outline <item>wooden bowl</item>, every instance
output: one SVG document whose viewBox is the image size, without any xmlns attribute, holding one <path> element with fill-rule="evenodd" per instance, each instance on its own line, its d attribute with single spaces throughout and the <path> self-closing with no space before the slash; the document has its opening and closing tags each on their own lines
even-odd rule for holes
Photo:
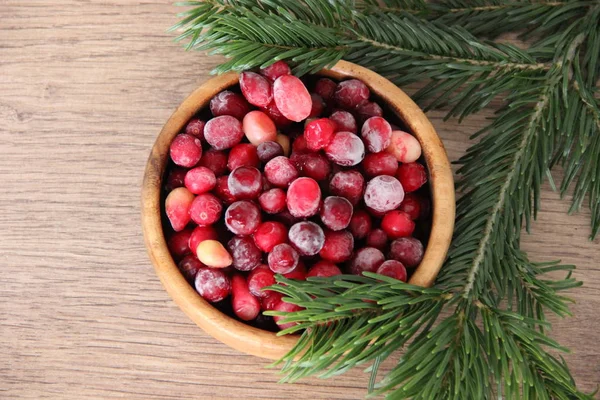
<svg viewBox="0 0 600 400">
<path fill-rule="evenodd" d="M 181 131 L 189 119 L 201 109 L 208 106 L 210 99 L 219 92 L 238 83 L 239 74 L 227 73 L 209 80 L 193 92 L 176 110 L 164 126 L 155 143 L 147 163 L 142 190 L 142 223 L 146 246 L 157 274 L 165 288 L 181 309 L 201 328 L 224 343 L 244 353 L 272 359 L 279 359 L 289 351 L 299 338 L 295 335 L 277 337 L 274 333 L 251 327 L 224 314 L 203 299 L 186 280 L 179 271 L 168 250 L 161 222 L 161 189 L 163 185 L 163 178 L 169 155 L 169 146 L 174 137 Z M 372 71 L 348 62 L 340 61 L 332 69 L 322 70 L 317 74 L 339 80 L 355 78 L 366 83 L 374 94 L 393 111 L 409 131 L 417 137 L 422 146 L 423 153 L 429 172 L 432 197 L 432 225 L 429 241 L 422 261 L 410 279 L 410 283 L 426 287 L 432 285 L 445 259 L 452 237 L 455 214 L 455 196 L 452 172 L 443 146 L 432 125 L 417 105 L 401 90 L 389 81 Z"/>
</svg>

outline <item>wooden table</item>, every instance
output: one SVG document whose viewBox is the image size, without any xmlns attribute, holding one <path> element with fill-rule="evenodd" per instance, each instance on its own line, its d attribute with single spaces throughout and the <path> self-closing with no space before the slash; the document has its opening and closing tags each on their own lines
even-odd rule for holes
<svg viewBox="0 0 600 400">
<path fill-rule="evenodd" d="M 179 102 L 209 77 L 209 71 L 222 60 L 199 53 L 185 53 L 165 30 L 176 21 L 176 8 L 163 0 L 97 0 L 87 1 L 1 0 L 0 5 L 0 364 L 0 399 L 174 398 L 358 399 L 364 396 L 367 377 L 359 368 L 333 380 L 308 379 L 293 385 L 278 385 L 276 371 L 264 369 L 265 361 L 238 353 L 204 334 L 180 311 L 159 284 L 145 252 L 140 226 L 140 186 L 147 155 L 159 130 Z M 556 321 L 552 335 L 574 352 L 566 357 L 582 390 L 593 390 L 600 378 L 600 324 L 597 319 L 600 308 L 600 241 L 589 242 L 589 211 L 567 217 L 568 202 L 546 187 L 542 194 L 543 210 L 524 244 L 533 260 L 561 259 L 579 266 L 575 274 L 586 286 L 572 292 L 574 318 Z M 456 121 L 442 122 L 443 111 L 429 113 L 454 160 L 469 146 L 468 138 L 492 113 L 488 110 L 459 125 Z"/>
</svg>

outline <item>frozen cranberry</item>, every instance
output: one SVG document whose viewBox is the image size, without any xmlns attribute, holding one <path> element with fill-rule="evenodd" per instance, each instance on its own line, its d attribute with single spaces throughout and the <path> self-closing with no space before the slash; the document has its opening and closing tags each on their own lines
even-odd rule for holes
<svg viewBox="0 0 600 400">
<path fill-rule="evenodd" d="M 327 118 L 322 118 L 314 120 L 307 124 L 304 130 L 304 137 L 308 150 L 315 151 L 325 148 L 333 138 L 335 129 L 335 123 Z"/>
<path fill-rule="evenodd" d="M 260 68 L 260 73 L 272 81 L 276 80 L 279 77 L 283 75 L 291 75 L 291 69 L 285 61 L 280 60 L 264 68 Z"/>
<path fill-rule="evenodd" d="M 301 176 L 305 176 L 318 181 L 326 180 L 331 172 L 331 164 L 323 154 L 319 152 L 312 152 L 308 153 L 293 153 L 290 159 L 299 171 Z"/>
<path fill-rule="evenodd" d="M 411 193 L 407 193 L 404 199 L 399 208 L 399 210 L 405 212 L 409 215 L 412 220 L 416 220 L 420 217 L 421 209 L 421 202 L 419 198 L 415 194 Z"/>
<path fill-rule="evenodd" d="M 406 193 L 407 192 L 414 192 L 422 186 L 427 182 L 427 173 L 423 165 L 415 162 L 410 163 L 406 163 L 399 166 L 396 177 L 401 183 Z"/>
<path fill-rule="evenodd" d="M 260 302 L 250 291 L 246 280 L 242 275 L 236 274 L 231 278 L 231 289 L 232 297 L 231 302 L 234 313 L 237 317 L 244 321 L 249 321 L 255 319 L 258 315 L 260 311 Z"/>
<path fill-rule="evenodd" d="M 274 285 L 276 282 L 273 272 L 265 265 L 260 265 L 260 266 L 251 271 L 247 279 L 249 289 L 251 293 L 255 296 L 259 298 L 265 298 L 269 295 L 270 291 L 263 291 L 262 289 L 266 287 Z"/>
<path fill-rule="evenodd" d="M 298 219 L 291 214 L 287 209 L 285 209 L 274 216 L 275 219 L 288 227 L 292 226 L 292 225 L 298 221 Z"/>
<path fill-rule="evenodd" d="M 424 253 L 424 246 L 418 239 L 410 237 L 403 237 L 396 239 L 391 243 L 388 258 L 399 261 L 409 268 L 413 268 L 419 265 L 422 260 Z"/>
<path fill-rule="evenodd" d="M 270 214 L 275 214 L 279 213 L 285 209 L 286 205 L 286 194 L 282 189 L 278 188 L 274 188 L 264 192 L 260 195 L 258 200 L 261 208 L 266 212 Z"/>
<path fill-rule="evenodd" d="M 185 176 L 188 170 L 184 168 L 176 166 L 171 169 L 167 177 L 166 181 L 165 190 L 170 191 L 179 187 L 183 187 L 184 185 Z"/>
<path fill-rule="evenodd" d="M 376 211 L 381 212 L 385 212 L 396 209 L 401 203 L 404 197 L 404 192 L 402 186 L 398 180 L 391 176 L 383 175 L 373 178 L 368 182 L 365 190 L 364 199 L 366 205 Z"/>
<path fill-rule="evenodd" d="M 381 107 L 377 103 L 373 102 L 366 102 L 358 106 L 356 111 L 360 120 L 364 121 L 372 117 L 383 117 L 383 111 Z"/>
<path fill-rule="evenodd" d="M 307 277 L 328 277 L 340 275 L 342 274 L 341 270 L 334 264 L 330 262 L 326 261 L 320 261 L 313 265 L 308 272 Z"/>
<path fill-rule="evenodd" d="M 280 302 L 283 296 L 281 293 L 272 291 L 266 291 L 267 295 L 263 298 L 262 299 L 261 304 L 261 308 L 263 311 L 267 311 L 274 310 L 276 305 Z"/>
<path fill-rule="evenodd" d="M 228 115 L 241 120 L 250 109 L 248 102 L 239 94 L 229 91 L 222 91 L 210 100 L 210 109 L 214 117 Z"/>
<path fill-rule="evenodd" d="M 254 242 L 259 249 L 265 252 L 271 252 L 274 247 L 279 244 L 287 242 L 287 228 L 282 223 L 274 221 L 268 221 L 261 224 L 253 234 Z"/>
<path fill-rule="evenodd" d="M 274 141 L 267 141 L 258 145 L 257 150 L 256 148 L 258 158 L 261 162 L 265 163 L 278 156 L 283 156 L 283 150 L 282 146 L 278 143 Z"/>
<path fill-rule="evenodd" d="M 267 162 L 264 168 L 264 174 L 268 181 L 272 184 L 279 187 L 286 187 L 298 177 L 298 171 L 289 158 L 282 156 L 278 156 Z"/>
<path fill-rule="evenodd" d="M 241 142 L 244 135 L 241 122 L 232 116 L 224 115 L 210 119 L 205 126 L 205 139 L 215 150 L 222 150 L 230 148 Z"/>
<path fill-rule="evenodd" d="M 243 95 L 250 104 L 260 107 L 267 107 L 273 98 L 271 83 L 265 77 L 253 72 L 245 71 L 240 74 L 239 84 Z"/>
<path fill-rule="evenodd" d="M 170 156 L 174 163 L 180 166 L 190 168 L 196 165 L 202 157 L 202 148 L 200 139 L 196 137 L 186 134 L 178 134 L 170 145 Z"/>
<path fill-rule="evenodd" d="M 326 78 L 321 78 L 316 82 L 314 91 L 325 101 L 328 102 L 333 98 L 337 85 L 335 82 L 330 79 Z"/>
<path fill-rule="evenodd" d="M 330 115 L 329 119 L 336 123 L 336 132 L 343 131 L 354 133 L 357 134 L 357 124 L 355 119 L 353 115 L 349 112 L 339 110 L 341 111 L 336 111 Z"/>
<path fill-rule="evenodd" d="M 334 196 L 328 196 L 324 201 L 320 213 L 321 220 L 325 226 L 334 231 L 338 231 L 344 229 L 349 225 L 353 212 L 353 207 L 349 200 L 342 197 Z"/>
<path fill-rule="evenodd" d="M 320 226 L 315 223 L 307 221 L 303 221 L 295 224 L 289 229 L 289 238 L 290 242 L 298 251 L 302 256 L 311 256 L 317 254 L 323 247 L 325 239 L 324 233 Z"/>
<path fill-rule="evenodd" d="M 175 189 L 169 193 L 165 201 L 165 206 L 166 214 L 170 222 L 173 229 L 177 232 L 182 230 L 186 227 L 190 220 L 190 210 L 195 197 L 188 189 L 180 187 Z"/>
<path fill-rule="evenodd" d="M 243 166 L 235 169 L 228 177 L 228 188 L 232 195 L 237 199 L 254 199 L 258 197 L 262 191 L 262 177 L 260 171 L 254 167 Z"/>
<path fill-rule="evenodd" d="M 354 246 L 354 239 L 351 233 L 347 230 L 339 231 L 331 231 L 327 230 L 325 233 L 325 242 L 319 254 L 322 259 L 335 263 L 343 262 L 351 258 Z"/>
<path fill-rule="evenodd" d="M 273 188 L 273 187 L 266 177 L 263 174 L 262 179 L 262 192 L 267 191 Z"/>
<path fill-rule="evenodd" d="M 217 178 L 216 185 L 214 191 L 215 195 L 219 197 L 225 204 L 229 204 L 233 203 L 236 199 L 229 190 L 228 184 L 228 180 L 229 176 L 228 175 L 224 175 Z"/>
<path fill-rule="evenodd" d="M 421 155 L 421 148 L 420 144 L 416 138 L 408 133 L 401 131 L 393 131 L 390 144 L 386 150 L 396 157 L 399 162 L 406 163 L 415 162 Z"/>
<path fill-rule="evenodd" d="M 189 237 L 188 242 L 189 248 L 195 253 L 199 244 L 205 240 L 218 240 L 218 235 L 216 231 L 213 226 L 197 226 L 193 231 Z"/>
<path fill-rule="evenodd" d="M 189 240 L 192 235 L 192 229 L 188 228 L 183 230 L 179 232 L 174 233 L 169 239 L 167 243 L 168 249 L 172 256 L 176 261 L 180 259 L 185 255 L 190 252 Z"/>
<path fill-rule="evenodd" d="M 369 214 L 375 218 L 381 218 L 386 214 L 385 212 L 381 212 L 367 206 L 366 209 L 366 210 Z"/>
<path fill-rule="evenodd" d="M 367 246 L 376 248 L 383 251 L 387 245 L 388 239 L 388 235 L 381 229 L 374 229 L 367 234 L 366 242 Z"/>
<path fill-rule="evenodd" d="M 296 250 L 287 243 L 282 243 L 275 246 L 269 254 L 268 257 L 268 263 L 269 267 L 274 273 L 283 274 L 290 272 L 296 267 L 299 261 L 299 256 Z"/>
<path fill-rule="evenodd" d="M 216 268 L 224 268 L 230 266 L 233 261 L 231 254 L 226 250 L 222 243 L 216 240 L 203 240 L 198 246 L 196 250 L 196 255 L 201 262 L 209 267 Z"/>
<path fill-rule="evenodd" d="M 248 235 L 253 234 L 261 223 L 261 214 L 259 208 L 253 203 L 246 200 L 237 201 L 228 207 L 225 213 L 225 224 L 230 231 L 237 235 Z"/>
<path fill-rule="evenodd" d="M 276 142 L 278 142 L 282 147 L 284 152 L 284 156 L 289 156 L 290 152 L 290 138 L 286 135 L 282 134 L 278 134 L 276 138 Z"/>
<path fill-rule="evenodd" d="M 232 171 L 239 167 L 244 166 L 258 167 L 260 163 L 257 153 L 257 149 L 254 145 L 245 143 L 240 143 L 232 148 L 229 154 L 228 158 L 228 162 L 227 167 Z"/>
<path fill-rule="evenodd" d="M 294 140 L 292 144 L 292 152 L 295 153 L 304 153 L 308 151 L 308 147 L 307 142 L 304 136 L 302 135 L 301 135 Z"/>
<path fill-rule="evenodd" d="M 346 198 L 355 206 L 362 199 L 365 184 L 363 176 L 358 171 L 352 170 L 348 170 L 346 171 L 342 171 L 335 173 L 330 182 L 329 188 L 332 194 Z"/>
<path fill-rule="evenodd" d="M 207 267 L 199 261 L 197 257 L 193 254 L 188 254 L 178 263 L 178 267 L 181 272 L 184 276 L 188 282 L 193 282 L 197 273 L 201 268 Z"/>
<path fill-rule="evenodd" d="M 325 107 L 325 104 L 322 98 L 317 94 L 311 93 L 312 107 L 309 115 L 308 118 L 318 118 L 322 113 Z"/>
<path fill-rule="evenodd" d="M 199 163 L 199 166 L 205 167 L 211 170 L 214 174 L 217 177 L 221 176 L 227 172 L 227 162 L 228 158 L 225 152 L 212 149 L 210 149 L 204 153 Z"/>
<path fill-rule="evenodd" d="M 291 272 L 282 275 L 287 279 L 302 280 L 306 280 L 307 272 L 305 265 L 300 260 L 297 265 Z"/>
<path fill-rule="evenodd" d="M 398 168 L 398 163 L 394 156 L 389 153 L 384 151 L 385 152 L 374 153 L 370 153 L 366 155 L 364 159 L 362 164 L 365 172 L 367 176 L 372 177 L 383 175 L 387 175 L 394 176 Z"/>
<path fill-rule="evenodd" d="M 217 302 L 226 298 L 231 293 L 231 282 L 228 276 L 221 270 L 210 268 L 202 268 L 197 271 L 194 283 L 197 292 L 206 300 L 210 302 Z"/>
<path fill-rule="evenodd" d="M 277 134 L 277 132 L 275 124 L 268 115 L 261 111 L 250 111 L 243 119 L 243 131 L 250 143 L 256 146 L 265 141 L 275 141 Z"/>
<path fill-rule="evenodd" d="M 215 187 L 216 183 L 216 179 L 215 175 L 212 170 L 205 167 L 200 166 L 192 169 L 188 171 L 185 177 L 185 185 L 187 189 L 191 192 L 195 194 L 201 194 L 207 192 L 211 190 Z"/>
<path fill-rule="evenodd" d="M 401 262 L 394 260 L 388 260 L 383 262 L 376 271 L 376 273 L 382 275 L 390 277 L 405 282 L 407 281 L 407 272 L 405 266 Z"/>
<path fill-rule="evenodd" d="M 220 218 L 222 211 L 222 205 L 218 198 L 208 192 L 197 196 L 192 203 L 190 210 L 191 219 L 197 224 L 203 226 L 210 225 L 216 222 Z"/>
<path fill-rule="evenodd" d="M 262 252 L 255 244 L 252 238 L 245 236 L 236 236 L 230 240 L 227 245 L 228 250 L 231 255 L 233 260 L 232 263 L 233 267 L 241 271 L 250 271 L 257 267 L 261 263 L 262 257 Z"/>
<path fill-rule="evenodd" d="M 370 95 L 370 92 L 367 86 L 362 81 L 355 79 L 351 79 L 339 83 L 334 94 L 334 98 L 339 106 L 346 109 L 353 109 L 367 101 Z"/>
<path fill-rule="evenodd" d="M 289 303 L 287 303 L 282 300 L 274 306 L 273 310 L 276 311 L 289 313 L 303 310 L 303 308 L 299 306 Z M 273 316 L 274 321 L 277 323 L 278 327 L 282 330 L 290 328 L 296 325 L 296 322 L 284 323 L 283 322 L 287 316 Z"/>
<path fill-rule="evenodd" d="M 293 75 L 283 75 L 276 79 L 273 85 L 273 97 L 278 109 L 287 118 L 292 121 L 299 122 L 307 118 L 311 112 L 312 104 L 311 96 L 301 80 Z"/>
<path fill-rule="evenodd" d="M 272 120 L 276 127 L 281 128 L 288 126 L 294 122 L 286 118 L 277 107 L 277 106 L 273 100 L 268 106 L 261 110 Z"/>
<path fill-rule="evenodd" d="M 397 210 L 387 212 L 382 220 L 381 224 L 381 228 L 387 233 L 389 237 L 393 239 L 401 237 L 406 237 L 412 235 L 415 228 L 415 224 L 407 213 Z"/>
<path fill-rule="evenodd" d="M 375 272 L 377 269 L 385 260 L 384 254 L 379 250 L 375 248 L 371 247 L 364 247 L 356 252 L 350 264 L 350 273 L 357 275 L 362 275 L 362 273 L 366 271 L 371 272 Z"/>
<path fill-rule="evenodd" d="M 377 153 L 383 151 L 390 145 L 391 141 L 392 128 L 386 120 L 380 117 L 372 117 L 367 119 L 363 125 L 361 131 L 361 135 L 364 140 L 368 150 L 373 153 Z"/>
<path fill-rule="evenodd" d="M 364 239 L 371 230 L 372 222 L 371 217 L 366 211 L 362 210 L 355 210 L 351 219 L 350 223 L 349 228 L 354 238 L 359 239 Z"/>
<path fill-rule="evenodd" d="M 356 165 L 362 161 L 365 155 L 365 148 L 361 139 L 353 133 L 347 132 L 337 132 L 325 149 L 326 156 L 335 163 L 342 166 L 352 166 Z"/>
<path fill-rule="evenodd" d="M 204 130 L 205 122 L 199 119 L 195 118 L 192 118 L 187 124 L 185 128 L 185 132 L 186 134 L 194 136 L 200 139 L 200 140 L 204 140 Z"/>
<path fill-rule="evenodd" d="M 287 207 L 289 211 L 296 218 L 309 217 L 317 213 L 320 205 L 321 197 L 321 191 L 317 182 L 311 178 L 301 177 L 292 182 L 288 189 L 286 201 Z"/>
</svg>

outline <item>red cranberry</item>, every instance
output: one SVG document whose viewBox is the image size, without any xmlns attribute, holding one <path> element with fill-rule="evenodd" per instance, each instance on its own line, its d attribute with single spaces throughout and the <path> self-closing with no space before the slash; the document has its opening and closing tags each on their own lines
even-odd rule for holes
<svg viewBox="0 0 600 400">
<path fill-rule="evenodd" d="M 183 187 L 184 185 L 185 176 L 188 170 L 182 167 L 174 166 L 170 171 L 167 177 L 166 182 L 165 189 L 170 192 L 172 190 L 179 187 Z"/>
<path fill-rule="evenodd" d="M 283 75 L 276 79 L 273 85 L 273 97 L 278 109 L 288 119 L 297 122 L 299 122 L 307 118 L 311 112 L 312 104 L 311 96 L 301 80 L 293 75 Z"/>
<path fill-rule="evenodd" d="M 342 197 L 334 196 L 328 196 L 324 201 L 320 213 L 321 220 L 325 226 L 334 231 L 338 231 L 347 228 L 353 215 L 353 207 L 349 200 Z"/>
<path fill-rule="evenodd" d="M 199 261 L 197 257 L 193 254 L 188 254 L 178 263 L 178 267 L 181 272 L 189 283 L 194 282 L 195 277 L 197 273 L 201 268 L 207 267 Z"/>
<path fill-rule="evenodd" d="M 168 239 L 167 244 L 169 251 L 172 256 L 176 261 L 180 259 L 185 255 L 190 252 L 189 241 L 192 234 L 192 229 L 188 228 L 183 230 L 179 232 L 176 232 Z"/>
<path fill-rule="evenodd" d="M 352 166 L 356 165 L 362 161 L 365 155 L 365 148 L 361 139 L 353 133 L 347 132 L 337 132 L 325 149 L 325 152 L 328 158 L 335 163 L 342 166 Z"/>
<path fill-rule="evenodd" d="M 292 158 L 290 160 L 295 164 L 301 175 L 311 178 L 317 181 L 322 181 L 327 179 L 331 172 L 331 164 L 323 154 L 319 152 L 313 152 L 309 153 L 301 154 L 296 153 L 292 154 Z"/>
<path fill-rule="evenodd" d="M 259 249 L 265 252 L 271 252 L 274 247 L 279 244 L 287 242 L 287 228 L 282 223 L 274 221 L 268 221 L 261 224 L 253 234 L 254 242 Z"/>
<path fill-rule="evenodd" d="M 166 214 L 170 222 L 173 229 L 177 232 L 182 230 L 186 227 L 190 220 L 190 210 L 192 203 L 194 200 L 194 196 L 187 188 L 176 188 L 168 194 L 165 203 Z"/>
<path fill-rule="evenodd" d="M 274 188 L 264 192 L 260 195 L 258 200 L 261 208 L 266 212 L 270 214 L 276 214 L 281 212 L 285 210 L 286 206 L 286 194 L 282 189 L 278 188 Z"/>
<path fill-rule="evenodd" d="M 335 129 L 335 123 L 327 118 L 322 118 L 311 121 L 307 124 L 304 130 L 304 136 L 308 150 L 317 151 L 326 147 L 333 138 Z"/>
<path fill-rule="evenodd" d="M 200 140 L 204 140 L 204 132 L 205 122 L 199 119 L 195 118 L 190 120 L 187 124 L 185 128 L 185 132 L 186 134 L 194 136 L 200 139 Z"/>
<path fill-rule="evenodd" d="M 318 118 L 322 113 L 325 107 L 325 104 L 322 98 L 317 94 L 311 93 L 310 96 L 311 96 L 312 104 L 311 110 L 309 115 L 308 118 Z"/>
<path fill-rule="evenodd" d="M 363 196 L 364 187 L 365 185 L 363 176 L 357 171 L 351 170 L 337 172 L 333 177 L 330 182 L 329 188 L 332 194 L 343 197 L 349 200 L 355 207 Z"/>
<path fill-rule="evenodd" d="M 335 100 L 340 107 L 347 109 L 353 109 L 367 101 L 370 95 L 370 92 L 368 88 L 362 81 L 355 79 L 351 79 L 339 83 L 334 94 Z"/>
<path fill-rule="evenodd" d="M 296 267 L 290 272 L 282 275 L 287 279 L 302 280 L 306 280 L 307 271 L 305 265 L 301 262 L 303 261 L 299 261 Z"/>
<path fill-rule="evenodd" d="M 260 211 L 256 205 L 249 201 L 243 200 L 241 201 L 237 201 L 228 207 L 225 213 L 225 224 L 230 231 L 237 235 L 249 235 L 255 232 L 258 227 L 261 223 L 261 215 Z"/>
<path fill-rule="evenodd" d="M 306 221 L 295 223 L 289 230 L 289 239 L 291 243 L 298 251 L 302 256 L 311 256 L 317 254 L 323 247 L 325 239 L 324 233 L 320 226 L 312 222 Z"/>
<path fill-rule="evenodd" d="M 395 209 L 402 203 L 404 196 L 404 192 L 402 186 L 398 180 L 391 176 L 383 175 L 373 178 L 368 182 L 365 190 L 364 199 L 366 205 L 376 211 L 381 212 L 387 212 Z"/>
<path fill-rule="evenodd" d="M 241 166 L 245 166 L 258 167 L 260 163 L 257 153 L 257 149 L 254 145 L 245 143 L 240 143 L 232 148 L 229 154 L 227 167 L 232 171 Z"/>
<path fill-rule="evenodd" d="M 253 72 L 245 71 L 240 74 L 239 84 L 243 95 L 250 104 L 260 107 L 267 107 L 273 98 L 271 83 L 265 77 Z"/>
<path fill-rule="evenodd" d="M 210 109 L 214 117 L 228 115 L 240 120 L 250 111 L 250 107 L 244 97 L 239 94 L 229 91 L 222 91 L 210 100 Z"/>
<path fill-rule="evenodd" d="M 321 78 L 316 82 L 314 91 L 325 101 L 328 102 L 333 98 L 337 85 L 335 82 L 330 79 L 326 78 Z"/>
<path fill-rule="evenodd" d="M 387 233 L 389 237 L 393 239 L 401 237 L 406 237 L 411 236 L 415 228 L 415 224 L 407 213 L 400 211 L 395 210 L 387 212 L 382 220 L 381 224 L 381 228 Z"/>
<path fill-rule="evenodd" d="M 281 301 L 275 305 L 273 309 L 275 311 L 284 312 L 289 313 L 303 310 L 303 308 L 293 304 L 284 302 L 285 301 Z M 296 325 L 296 322 L 286 323 L 281 322 L 287 317 L 283 316 L 274 316 L 273 318 L 276 323 L 281 330 L 287 329 L 292 327 Z"/>
<path fill-rule="evenodd" d="M 192 203 L 190 210 L 191 219 L 197 224 L 203 226 L 210 225 L 219 220 L 222 212 L 222 205 L 218 198 L 208 192 L 197 196 Z"/>
<path fill-rule="evenodd" d="M 185 177 L 185 185 L 187 189 L 191 192 L 195 194 L 201 194 L 207 192 L 211 190 L 215 187 L 216 183 L 216 179 L 215 175 L 213 171 L 205 167 L 200 166 L 192 169 L 188 171 Z"/>
<path fill-rule="evenodd" d="M 196 165 L 202 157 L 202 148 L 200 139 L 187 134 L 178 134 L 170 145 L 170 156 L 174 163 L 180 166 L 190 168 Z"/>
<path fill-rule="evenodd" d="M 208 144 L 210 144 L 215 150 L 222 150 L 230 148 L 241 142 L 244 136 L 241 122 L 237 119 L 228 115 L 223 115 L 210 119 L 205 126 L 205 138 Z"/>
<path fill-rule="evenodd" d="M 368 233 L 366 241 L 367 246 L 376 248 L 383 251 L 387 245 L 388 237 L 386 233 L 381 229 L 374 229 Z"/>
<path fill-rule="evenodd" d="M 375 177 L 381 175 L 387 175 L 394 176 L 398 168 L 398 163 L 394 156 L 389 153 L 384 151 L 385 152 L 374 153 L 370 153 L 365 156 L 363 163 L 364 170 L 367 176 L 371 177 Z"/>
<path fill-rule="evenodd" d="M 264 68 L 260 68 L 260 73 L 272 81 L 276 80 L 279 77 L 283 75 L 291 75 L 291 69 L 285 61 L 280 60 Z"/>
<path fill-rule="evenodd" d="M 319 254 L 322 259 L 335 263 L 343 262 L 350 259 L 354 246 L 354 239 L 351 233 L 347 230 L 339 231 L 329 231 L 325 231 L 325 242 Z"/>
<path fill-rule="evenodd" d="M 228 180 L 229 176 L 227 174 L 222 176 L 218 177 L 214 191 L 215 195 L 219 197 L 225 204 L 229 204 L 233 203 L 236 199 L 229 190 L 228 184 Z"/>
<path fill-rule="evenodd" d="M 210 149 L 204 153 L 198 165 L 205 167 L 209 169 L 214 173 L 217 178 L 223 175 L 227 172 L 227 163 L 228 157 L 225 152 L 212 149 Z"/>
<path fill-rule="evenodd" d="M 403 187 L 405 192 L 413 192 L 423 186 L 427 181 L 427 173 L 423 165 L 415 162 L 411 163 L 406 163 L 399 166 L 396 177 L 401 183 Z"/>
<path fill-rule="evenodd" d="M 268 115 L 260 111 L 250 111 L 243 119 L 243 131 L 250 143 L 256 146 L 263 142 L 276 140 L 277 136 L 277 130 L 275 124 Z"/>
<path fill-rule="evenodd" d="M 265 163 L 278 156 L 283 156 L 283 149 L 281 145 L 275 141 L 267 141 L 258 145 L 257 150 L 256 148 L 258 158 L 261 162 Z"/>
<path fill-rule="evenodd" d="M 249 289 L 249 291 L 256 297 L 265 299 L 272 292 L 268 291 L 262 290 L 263 288 L 274 285 L 276 282 L 273 272 L 265 265 L 261 265 L 249 273 L 247 280 Z"/>
<path fill-rule="evenodd" d="M 260 171 L 254 167 L 243 166 L 235 169 L 228 177 L 228 188 L 232 195 L 237 199 L 254 199 L 258 197 L 262 191 L 262 177 Z"/>
<path fill-rule="evenodd" d="M 401 262 L 394 260 L 387 260 L 380 265 L 376 272 L 378 274 L 390 277 L 405 282 L 407 281 L 407 272 L 405 266 Z"/>
<path fill-rule="evenodd" d="M 360 119 L 364 121 L 372 117 L 383 117 L 383 111 L 381 107 L 377 103 L 373 102 L 366 102 L 358 106 L 356 111 Z"/>
<path fill-rule="evenodd" d="M 408 267 L 413 268 L 417 266 L 421 263 L 424 253 L 424 248 L 422 243 L 418 239 L 410 237 L 403 237 L 394 240 L 390 246 L 390 251 L 388 255 L 389 258 L 399 261 Z"/>
<path fill-rule="evenodd" d="M 326 261 L 320 261 L 313 265 L 308 272 L 307 277 L 328 277 L 340 275 L 342 274 L 341 270 L 334 264 L 330 262 Z"/>
<path fill-rule="evenodd" d="M 336 132 L 343 131 L 350 132 L 356 134 L 357 132 L 357 124 L 355 119 L 353 115 L 349 112 L 339 110 L 341 111 L 336 111 L 330 115 L 329 119 L 336 123 Z"/>
<path fill-rule="evenodd" d="M 295 153 L 303 153 L 307 151 L 308 151 L 307 141 L 303 135 L 302 135 L 300 136 L 299 136 L 293 141 L 292 146 L 292 152 Z"/>
<path fill-rule="evenodd" d="M 268 293 L 262 300 L 261 304 L 261 308 L 263 311 L 267 311 L 274 310 L 276 305 L 280 302 L 283 296 L 281 293 L 272 291 L 265 291 Z"/>
<path fill-rule="evenodd" d="M 296 267 L 299 261 L 299 256 L 296 250 L 287 243 L 282 243 L 275 246 L 269 254 L 268 257 L 268 263 L 269 267 L 274 273 L 283 274 L 290 272 Z"/>
<path fill-rule="evenodd" d="M 231 282 L 229 278 L 221 269 L 207 268 L 200 268 L 196 274 L 195 280 L 194 282 L 196 290 L 204 299 L 210 302 L 217 302 L 226 298 L 231 293 Z"/>
<path fill-rule="evenodd" d="M 361 135 L 364 140 L 368 150 L 373 153 L 377 153 L 385 150 L 390 145 L 391 141 L 392 128 L 386 120 L 380 117 L 371 117 L 362 125 Z"/>
<path fill-rule="evenodd" d="M 257 267 L 261 263 L 262 257 L 262 252 L 255 244 L 252 238 L 245 236 L 236 236 L 228 242 L 227 246 L 233 260 L 232 263 L 233 267 L 241 271 L 250 271 Z"/>
<path fill-rule="evenodd" d="M 321 191 L 317 182 L 311 178 L 301 177 L 292 182 L 288 189 L 286 201 L 287 207 L 289 211 L 296 218 L 309 217 L 317 213 L 320 205 L 321 197 Z"/>
<path fill-rule="evenodd" d="M 391 143 L 386 150 L 396 157 L 397 161 L 404 163 L 408 163 L 416 161 L 421 155 L 421 148 L 420 144 L 416 138 L 408 133 L 396 130 L 392 132 Z"/>
<path fill-rule="evenodd" d="M 355 210 L 351 219 L 349 227 L 350 230 L 355 239 L 364 239 L 371 230 L 372 222 L 371 217 L 366 211 L 362 210 Z"/>
<path fill-rule="evenodd" d="M 278 156 L 267 162 L 264 168 L 264 174 L 268 181 L 272 184 L 279 187 L 286 187 L 298 177 L 298 171 L 289 158 L 282 156 Z"/>
<path fill-rule="evenodd" d="M 232 299 L 231 300 L 234 313 L 237 317 L 244 321 L 249 321 L 255 319 L 258 315 L 260 311 L 260 303 L 258 299 L 252 295 L 249 289 L 245 278 L 241 275 L 236 274 L 232 277 L 231 286 Z"/>
<path fill-rule="evenodd" d="M 364 247 L 356 252 L 350 264 L 350 273 L 357 275 L 362 275 L 362 273 L 366 271 L 371 272 L 375 272 L 378 268 L 385 260 L 383 253 L 379 250 L 375 248 L 371 247 Z"/>
<path fill-rule="evenodd" d="M 213 226 L 197 226 L 193 231 L 190 236 L 188 240 L 189 249 L 195 253 L 199 244 L 205 240 L 218 240 L 218 235 L 216 231 Z"/>
<path fill-rule="evenodd" d="M 399 210 L 405 212 L 409 215 L 412 220 L 416 220 L 420 217 L 421 209 L 421 202 L 418 196 L 413 193 L 407 193 L 404 199 L 399 208 Z"/>
<path fill-rule="evenodd" d="M 281 212 L 278 213 L 274 216 L 276 220 L 282 223 L 288 227 L 292 226 L 292 225 L 298 221 L 298 219 L 291 214 L 287 209 L 286 209 Z"/>
<path fill-rule="evenodd" d="M 294 122 L 286 118 L 277 107 L 277 106 L 273 100 L 267 107 L 263 108 L 263 112 L 267 114 L 272 121 L 274 122 L 277 127 L 282 128 L 288 126 Z"/>
</svg>

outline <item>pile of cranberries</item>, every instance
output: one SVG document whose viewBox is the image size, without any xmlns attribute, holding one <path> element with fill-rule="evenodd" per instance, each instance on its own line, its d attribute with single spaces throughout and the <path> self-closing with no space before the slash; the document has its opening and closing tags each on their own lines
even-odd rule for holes
<svg viewBox="0 0 600 400">
<path fill-rule="evenodd" d="M 418 190 L 428 181 L 425 167 L 416 161 L 422 156 L 419 141 L 384 119 L 382 106 L 370 99 L 370 91 L 363 82 L 353 79 L 337 82 L 327 78 L 309 77 L 304 81 L 293 75 L 286 63 L 279 61 L 257 72 L 242 72 L 239 82 L 239 91 L 225 90 L 211 99 L 209 108 L 187 123 L 184 133 L 178 134 L 170 145 L 171 166 L 167 170 L 165 207 L 169 249 L 180 270 L 203 298 L 226 308 L 241 320 L 255 324 L 274 323 L 260 313 L 265 310 L 294 311 L 300 308 L 282 301 L 281 294 L 261 289 L 275 283 L 274 273 L 288 278 L 327 277 L 344 273 L 359 274 L 367 270 L 406 281 L 407 271 L 416 267 L 422 259 L 425 246 L 413 236 L 416 227 L 429 217 L 429 202 L 425 188 Z M 290 325 L 279 324 L 281 330 Z"/>
</svg>

